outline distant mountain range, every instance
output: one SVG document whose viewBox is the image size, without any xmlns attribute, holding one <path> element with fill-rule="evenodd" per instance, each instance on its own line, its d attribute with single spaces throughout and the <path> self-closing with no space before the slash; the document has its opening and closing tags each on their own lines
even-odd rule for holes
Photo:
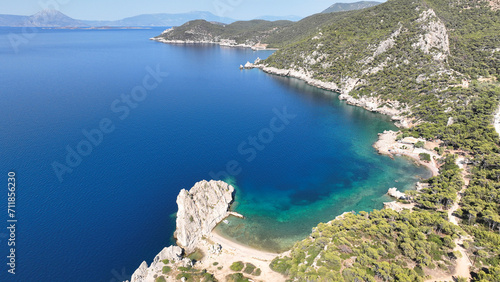
<svg viewBox="0 0 500 282">
<path fill-rule="evenodd" d="M 21 27 L 62 27 L 66 26 L 79 27 L 88 26 L 85 22 L 73 19 L 56 10 L 43 10 L 31 16 L 5 15 L 0 14 L 0 26 Z"/>
<path fill-rule="evenodd" d="M 163 14 L 145 14 L 114 21 L 91 21 L 74 19 L 56 10 L 43 10 L 31 16 L 6 15 L 0 14 L 0 26 L 19 27 L 86 27 L 107 26 L 116 27 L 123 26 L 146 27 L 155 27 L 178 26 L 195 19 L 203 19 L 210 22 L 218 22 L 227 24 L 237 21 L 230 18 L 217 16 L 209 12 L 201 11 L 196 11 L 187 13 L 171 14 L 161 13 Z"/>
<path fill-rule="evenodd" d="M 235 19 L 224 17 L 220 17 L 209 12 L 205 11 L 193 11 L 193 12 L 173 14 L 164 13 L 154 14 L 146 14 L 130 17 L 115 21 L 84 21 L 87 25 L 94 26 L 167 26 L 178 26 L 195 19 L 203 19 L 210 22 L 218 22 L 228 24 L 236 21 Z"/>
<path fill-rule="evenodd" d="M 323 11 L 321 12 L 323 13 L 344 12 L 342 11 L 358 10 L 374 6 L 382 3 L 383 2 L 369 1 L 358 1 L 360 2 L 346 3 L 336 3 L 331 6 Z"/>
<path fill-rule="evenodd" d="M 156 27 L 179 26 L 189 21 L 201 19 L 210 22 L 228 24 L 235 22 L 236 20 L 231 18 L 218 16 L 206 11 L 196 11 L 185 13 L 181 13 L 171 14 L 167 13 L 149 14 L 144 14 L 113 21 L 94 21 L 74 19 L 56 10 L 47 9 L 30 16 L 10 15 L 0 14 L 0 26 L 17 27 L 99 27 L 103 26 L 116 27 Z M 366 1 L 362 1 L 351 3 L 336 3 L 321 13 L 327 13 L 361 9 L 380 4 L 382 2 Z M 267 16 L 259 16 L 255 19 L 270 21 L 279 21 L 283 20 L 294 21 L 300 21 L 302 17 L 293 15 L 285 16 Z"/>
</svg>

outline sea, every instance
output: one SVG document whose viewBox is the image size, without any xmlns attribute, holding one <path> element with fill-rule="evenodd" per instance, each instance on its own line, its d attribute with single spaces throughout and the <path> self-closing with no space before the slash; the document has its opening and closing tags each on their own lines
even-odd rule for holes
<svg viewBox="0 0 500 282">
<path fill-rule="evenodd" d="M 135 30 L 85 30 L 0 28 L 0 184 L 0 281 L 122 281 L 129 278 L 142 261 L 150 262 L 162 248 L 174 243 L 176 197 L 181 189 L 188 189 L 201 180 L 219 179 L 227 181 L 237 187 L 232 209 L 244 215 L 245 219 L 229 218 L 217 228 L 217 232 L 240 243 L 270 251 L 285 251 L 297 240 L 305 239 L 317 223 L 328 221 L 345 212 L 369 211 L 382 208 L 388 188 L 413 189 L 417 180 L 430 177 L 430 172 L 402 157 L 391 158 L 377 154 L 372 145 L 381 131 L 397 129 L 388 117 L 346 104 L 336 93 L 312 87 L 299 80 L 267 74 L 257 69 L 240 70 L 239 65 L 269 57 L 273 52 L 205 45 L 170 45 L 148 40 L 162 32 L 163 28 Z M 9 173 L 15 180 L 15 195 L 9 196 Z M 9 273 L 12 251 L 14 247 L 15 274 Z"/>
</svg>

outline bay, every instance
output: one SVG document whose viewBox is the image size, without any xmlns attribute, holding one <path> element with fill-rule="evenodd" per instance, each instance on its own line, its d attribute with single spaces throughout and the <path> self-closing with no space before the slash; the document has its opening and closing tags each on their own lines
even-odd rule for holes
<svg viewBox="0 0 500 282">
<path fill-rule="evenodd" d="M 393 159 L 378 155 L 371 146 L 381 131 L 396 128 L 387 117 L 345 104 L 334 93 L 309 86 L 298 80 L 273 76 L 257 70 L 238 70 L 240 64 L 269 56 L 272 52 L 204 45 L 167 45 L 147 40 L 163 29 L 135 30 L 58 30 L 38 29 L 15 49 L 11 43 L 12 34 L 23 36 L 23 29 L 0 27 L 0 171 L 6 184 L 8 171 L 15 171 L 17 180 L 16 206 L 18 221 L 16 228 L 17 274 L 7 281 L 121 281 L 127 279 L 143 260 L 150 262 L 163 247 L 173 243 L 177 194 L 182 187 L 188 189 L 198 181 L 218 175 L 232 182 L 238 188 L 233 209 L 247 216 L 245 220 L 230 218 L 230 225 L 220 225 L 219 231 L 235 240 L 255 247 L 278 251 L 286 249 L 295 241 L 306 237 L 317 223 L 328 221 L 345 211 L 357 211 L 381 208 L 388 188 L 410 189 L 420 177 L 429 177 L 429 172 L 402 158 Z M 85 135 L 102 129 L 103 119 L 112 131 L 95 140 L 98 145 L 92 144 Z M 85 153 L 80 162 L 67 158 L 68 149 Z M 63 165 L 72 170 L 61 174 L 62 183 L 53 169 L 55 164 Z M 1 249 L 7 251 L 7 230 L 0 231 Z M 294 116 L 285 124 L 278 113 Z M 7 190 L 0 197 L 1 203 L 7 203 Z M 2 273 L 6 273 L 6 263 L 0 263 Z M 227 163 L 239 165 L 228 171 Z M 2 204 L 2 213 L 7 216 L 6 205 Z M 249 145 L 255 137 L 259 146 Z M 141 99 L 130 100 L 132 93 Z"/>
</svg>

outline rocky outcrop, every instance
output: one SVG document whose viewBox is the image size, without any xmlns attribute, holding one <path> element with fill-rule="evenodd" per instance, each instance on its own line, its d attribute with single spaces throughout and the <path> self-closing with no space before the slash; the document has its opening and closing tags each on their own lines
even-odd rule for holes
<svg viewBox="0 0 500 282">
<path fill-rule="evenodd" d="M 149 268 L 146 262 L 147 261 L 143 261 L 137 270 L 133 274 L 131 280 L 133 282 L 155 281 L 153 275 L 160 272 L 165 265 L 164 260 L 168 260 L 174 263 L 179 262 L 183 260 L 183 251 L 180 247 L 176 246 L 170 246 L 164 248 L 154 259 Z"/>
<path fill-rule="evenodd" d="M 488 3 L 492 10 L 497 11 L 495 10 L 500 10 L 500 0 L 488 0 Z"/>
<path fill-rule="evenodd" d="M 188 253 L 194 251 L 197 244 L 202 237 L 208 235 L 219 222 L 229 215 L 228 210 L 233 199 L 233 195 L 234 188 L 230 185 L 222 181 L 202 181 L 197 183 L 188 191 L 184 189 L 180 191 L 177 200 L 178 210 L 176 222 L 176 230 L 174 235 L 177 239 L 177 243 Z"/>
<path fill-rule="evenodd" d="M 146 262 L 147 261 L 143 261 L 139 267 L 133 274 L 131 278 L 131 281 L 134 282 L 140 282 L 145 281 L 146 278 L 148 273 L 148 266 Z"/>
<path fill-rule="evenodd" d="M 397 199 L 407 200 L 407 196 L 402 192 L 398 191 L 398 189 L 394 187 L 393 188 L 389 188 L 387 193 L 388 195 Z"/>
<path fill-rule="evenodd" d="M 384 209 L 391 209 L 395 211 L 400 212 L 404 209 L 398 202 L 394 201 L 390 202 L 384 202 Z"/>
<path fill-rule="evenodd" d="M 494 125 L 495 130 L 500 137 L 500 105 L 494 115 L 493 125 Z"/>
<path fill-rule="evenodd" d="M 324 89 L 339 92 L 342 90 L 335 83 L 331 82 L 326 82 L 316 79 L 312 78 L 311 74 L 304 71 L 300 71 L 293 69 L 281 69 L 273 67 L 269 67 L 261 63 L 261 59 L 257 59 L 254 63 L 247 62 L 244 66 L 240 67 L 247 69 L 258 68 L 267 73 L 281 76 L 285 76 L 300 79 L 313 86 Z"/>
<path fill-rule="evenodd" d="M 435 60 L 441 61 L 445 60 L 449 53 L 449 40 L 447 30 L 445 24 L 437 17 L 433 9 L 429 9 L 422 12 L 416 22 L 422 23 L 421 27 L 425 34 L 419 35 L 418 42 L 414 44 L 414 47 L 421 49 L 425 54 L 432 54 Z"/>
<path fill-rule="evenodd" d="M 177 198 L 178 211 L 177 213 L 175 237 L 179 246 L 173 246 L 165 247 L 154 259 L 150 266 L 144 261 L 132 275 L 131 282 L 142 282 L 155 281 L 155 275 L 161 274 L 166 260 L 172 265 L 188 267 L 192 266 L 192 261 L 183 255 L 193 252 L 203 236 L 208 236 L 215 226 L 230 214 L 235 216 L 244 217 L 237 213 L 228 211 L 233 199 L 234 187 L 222 181 L 207 181 L 203 180 L 195 184 L 189 191 L 182 189 Z M 221 245 L 214 247 L 214 253 L 220 253 Z"/>
</svg>

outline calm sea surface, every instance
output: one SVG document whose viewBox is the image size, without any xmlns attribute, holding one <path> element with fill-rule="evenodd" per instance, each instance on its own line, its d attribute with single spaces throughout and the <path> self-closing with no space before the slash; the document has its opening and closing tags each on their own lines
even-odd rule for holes
<svg viewBox="0 0 500 282">
<path fill-rule="evenodd" d="M 176 196 L 181 188 L 190 188 L 197 181 L 217 176 L 232 182 L 237 188 L 235 210 L 247 216 L 244 220 L 232 218 L 218 228 L 219 232 L 246 244 L 275 251 L 286 249 L 293 241 L 305 238 L 316 224 L 330 220 L 345 211 L 366 211 L 383 207 L 382 202 L 389 200 L 384 194 L 390 187 L 411 188 L 419 177 L 428 177 L 430 173 L 402 158 L 394 160 L 377 154 L 371 146 L 380 131 L 395 128 L 388 118 L 342 103 L 334 93 L 313 88 L 297 80 L 268 75 L 258 70 L 239 70 L 239 64 L 268 56 L 273 52 L 223 48 L 217 46 L 167 45 L 147 40 L 163 30 L 39 30 L 18 42 L 17 53 L 11 42 L 13 33 L 23 37 L 22 30 L 3 28 L 0 33 L 0 183 L 4 183 L 0 196 L 0 251 L 0 281 L 120 281 L 128 278 L 144 259 L 150 262 L 163 247 L 171 243 L 175 226 Z M 16 172 L 16 276 L 7 274 L 7 174 L 10 170 Z"/>
</svg>

